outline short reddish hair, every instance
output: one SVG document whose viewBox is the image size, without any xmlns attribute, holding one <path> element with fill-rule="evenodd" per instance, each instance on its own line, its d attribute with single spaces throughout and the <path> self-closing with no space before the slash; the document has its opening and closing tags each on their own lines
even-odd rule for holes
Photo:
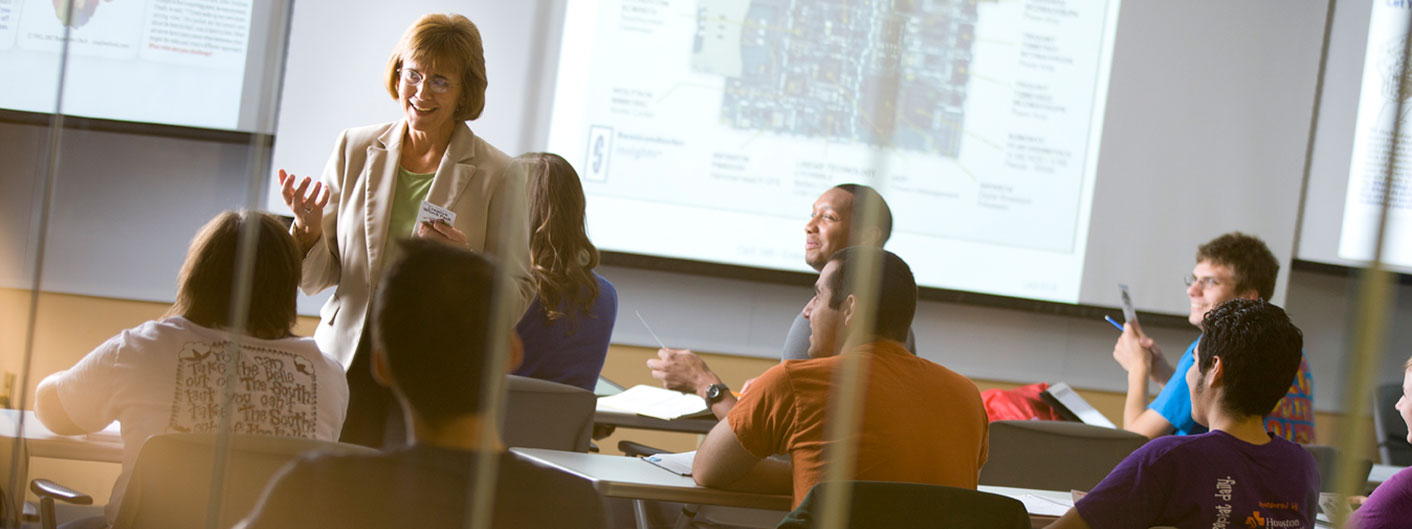
<svg viewBox="0 0 1412 529">
<path fill-rule="evenodd" d="M 429 14 L 421 17 L 407 29 L 390 57 L 385 74 L 387 88 L 393 99 L 398 99 L 402 64 L 405 58 L 409 58 L 421 64 L 428 64 L 440 68 L 459 69 L 462 73 L 459 80 L 461 91 L 460 103 L 454 114 L 455 119 L 462 121 L 477 119 L 481 114 L 485 104 L 484 98 L 487 82 L 482 40 L 477 27 L 467 18 L 458 14 Z"/>
</svg>

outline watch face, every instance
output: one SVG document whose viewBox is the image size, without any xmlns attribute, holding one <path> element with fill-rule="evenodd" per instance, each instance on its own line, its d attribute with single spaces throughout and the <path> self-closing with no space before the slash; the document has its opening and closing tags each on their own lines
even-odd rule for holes
<svg viewBox="0 0 1412 529">
<path fill-rule="evenodd" d="M 716 400 L 722 396 L 723 389 L 721 385 L 717 384 L 712 384 L 714 385 L 709 386 L 707 392 L 707 396 L 708 400 L 712 401 Z"/>
</svg>

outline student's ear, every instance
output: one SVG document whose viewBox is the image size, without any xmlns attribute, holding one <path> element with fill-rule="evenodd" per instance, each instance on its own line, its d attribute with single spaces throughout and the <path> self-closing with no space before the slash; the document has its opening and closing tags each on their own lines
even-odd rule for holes
<svg viewBox="0 0 1412 529">
<path fill-rule="evenodd" d="M 372 351 L 371 373 L 374 380 L 381 386 L 391 389 L 393 386 L 393 382 L 391 370 L 387 363 L 386 354 L 381 348 L 374 348 Z"/>
<path fill-rule="evenodd" d="M 524 351 L 522 342 L 517 333 L 512 330 L 509 334 L 508 346 L 509 350 L 509 356 L 507 359 L 507 373 L 512 372 L 519 368 L 523 360 Z"/>
<path fill-rule="evenodd" d="M 852 322 L 853 318 L 857 315 L 857 299 L 855 295 L 851 294 L 846 297 L 840 309 L 843 315 L 843 323 L 845 327 L 849 326 Z"/>
<path fill-rule="evenodd" d="M 1220 356 L 1214 356 L 1212 359 L 1212 367 L 1207 371 L 1207 375 L 1211 378 L 1211 387 L 1219 387 L 1224 385 L 1224 366 Z"/>
<path fill-rule="evenodd" d="M 1255 289 L 1249 289 L 1237 295 L 1236 297 L 1251 300 L 1257 300 L 1261 299 L 1259 292 Z"/>
</svg>

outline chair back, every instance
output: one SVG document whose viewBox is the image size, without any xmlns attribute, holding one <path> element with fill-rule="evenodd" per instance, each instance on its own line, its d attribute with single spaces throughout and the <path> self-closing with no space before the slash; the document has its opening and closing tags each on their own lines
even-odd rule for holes
<svg viewBox="0 0 1412 529">
<path fill-rule="evenodd" d="M 218 509 L 218 528 L 228 528 L 250 513 L 270 479 L 288 462 L 305 453 L 318 452 L 341 454 L 377 453 L 371 448 L 337 442 L 273 436 L 230 434 L 217 505 L 211 505 L 217 435 L 206 433 L 167 433 L 151 437 L 143 444 L 119 508 L 113 529 L 185 529 L 207 526 L 208 510 Z"/>
<path fill-rule="evenodd" d="M 19 527 L 27 476 L 28 455 L 25 442 L 16 442 L 15 438 L 4 435 L 19 433 L 12 431 L 0 432 L 0 527 Z M 8 417 L 0 418 L 0 423 L 7 421 Z M 17 430 L 14 424 L 9 424 L 12 429 Z"/>
<path fill-rule="evenodd" d="M 1398 466 L 1412 466 L 1412 445 L 1407 442 L 1408 429 L 1394 405 L 1402 395 L 1401 384 L 1392 383 L 1378 386 L 1375 391 L 1373 410 L 1374 423 L 1379 456 L 1383 464 Z"/>
<path fill-rule="evenodd" d="M 1074 490 L 1088 491 L 1100 482 L 1120 462 L 1147 441 L 1146 437 L 1136 433 L 1075 422 L 1030 420 L 1026 421 L 996 421 L 989 424 L 988 458 L 980 473 L 979 484 L 988 485 L 1061 491 Z"/>
<path fill-rule="evenodd" d="M 1320 483 L 1319 492 L 1335 492 L 1342 464 L 1354 464 L 1358 483 L 1365 484 L 1372 467 L 1372 462 L 1365 459 L 1352 459 L 1347 457 L 1335 447 L 1327 445 L 1301 445 L 1314 457 L 1320 476 Z"/>
<path fill-rule="evenodd" d="M 541 448 L 583 452 L 587 452 L 590 444 L 596 403 L 596 395 L 584 389 L 559 383 L 507 374 L 506 386 L 508 395 L 501 433 L 507 447 Z"/>
<path fill-rule="evenodd" d="M 853 529 L 917 529 L 941 527 L 978 527 L 1002 529 L 1029 529 L 1032 525 L 1024 504 L 1012 498 L 974 490 L 934 485 L 906 483 L 866 481 L 852 481 L 820 484 L 811 489 L 799 506 L 785 517 L 776 529 L 813 529 L 822 515 L 823 497 L 827 487 L 837 485 L 852 486 L 851 499 L 846 527 Z"/>
</svg>

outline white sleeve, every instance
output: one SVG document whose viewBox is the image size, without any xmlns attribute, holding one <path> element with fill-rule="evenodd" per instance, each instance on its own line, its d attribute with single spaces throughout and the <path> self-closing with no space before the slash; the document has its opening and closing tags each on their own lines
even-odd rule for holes
<svg viewBox="0 0 1412 529">
<path fill-rule="evenodd" d="M 61 406 L 75 426 L 90 432 L 100 431 L 117 418 L 116 396 L 118 385 L 123 378 L 118 358 L 124 342 L 123 338 L 130 331 L 125 331 L 105 342 L 89 353 L 75 365 L 54 378 Z"/>
</svg>

